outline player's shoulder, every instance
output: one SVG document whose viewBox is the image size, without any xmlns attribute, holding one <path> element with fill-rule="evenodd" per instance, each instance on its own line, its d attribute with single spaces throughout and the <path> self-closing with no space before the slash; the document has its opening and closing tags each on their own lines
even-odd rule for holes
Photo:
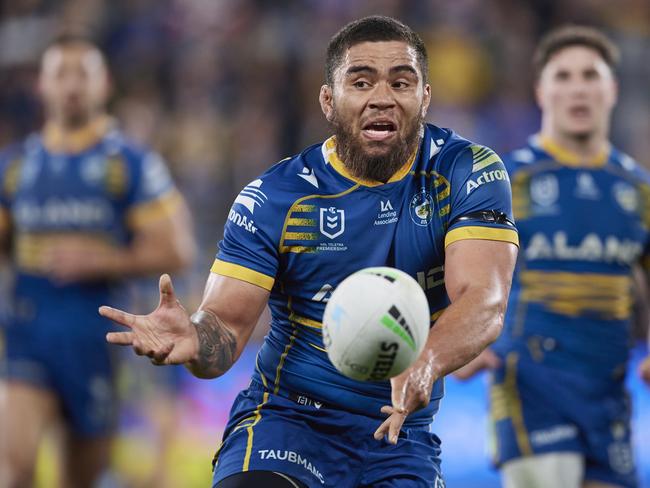
<svg viewBox="0 0 650 488">
<path fill-rule="evenodd" d="M 650 171 L 639 163 L 632 157 L 616 148 L 612 148 L 608 164 L 628 179 L 633 180 L 641 184 L 650 185 Z"/>
<path fill-rule="evenodd" d="M 150 157 L 158 157 L 154 151 L 149 147 L 136 141 L 128 136 L 121 130 L 114 126 L 106 132 L 102 139 L 99 149 L 107 158 L 122 158 L 129 164 L 138 164 Z"/>
<path fill-rule="evenodd" d="M 331 172 L 325 168 L 324 157 L 322 151 L 323 142 L 308 147 L 300 153 L 283 159 L 273 165 L 243 189 L 240 195 L 253 192 L 272 202 L 276 206 L 289 207 L 299 199 L 313 195 L 320 195 L 332 192 Z"/>
<path fill-rule="evenodd" d="M 548 161 L 548 155 L 542 150 L 537 141 L 537 135 L 530 136 L 525 145 L 504 153 L 502 158 L 505 166 L 511 176 L 512 175 L 521 171 L 527 172 L 532 171 L 543 162 Z"/>
<path fill-rule="evenodd" d="M 500 156 L 491 148 L 485 145 L 479 144 L 463 137 L 450 129 L 446 129 L 427 124 L 425 135 L 429 135 L 429 140 L 425 140 L 423 150 L 429 150 L 428 164 L 431 170 L 444 177 L 451 179 L 454 175 L 465 174 L 465 176 L 491 166 L 491 170 L 502 164 Z"/>
</svg>

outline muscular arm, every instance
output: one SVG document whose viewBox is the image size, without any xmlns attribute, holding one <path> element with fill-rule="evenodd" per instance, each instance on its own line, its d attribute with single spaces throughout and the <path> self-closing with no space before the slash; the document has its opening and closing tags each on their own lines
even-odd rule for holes
<svg viewBox="0 0 650 488">
<path fill-rule="evenodd" d="M 224 374 L 235 362 L 243 350 L 268 300 L 269 292 L 265 289 L 240 280 L 211 273 L 206 284 L 203 300 L 197 312 L 190 317 L 176 298 L 169 275 L 163 275 L 160 280 L 160 302 L 156 310 L 147 315 L 135 315 L 105 306 L 99 308 L 100 314 L 129 328 L 128 332 L 112 332 L 107 335 L 107 341 L 114 344 L 133 347 L 136 354 L 149 356 L 155 364 L 184 364 L 196 377 L 211 378 Z"/>
<path fill-rule="evenodd" d="M 517 253 L 516 245 L 510 243 L 486 240 L 462 240 L 453 243 L 446 249 L 445 272 L 445 283 L 448 294 L 452 303 L 440 317 L 430 332 L 424 354 L 431 367 L 434 378 L 439 378 L 457 369 L 470 361 L 499 336 L 502 327 Z"/>
<path fill-rule="evenodd" d="M 197 312 L 192 315 L 191 321 L 197 333 L 198 347 L 195 357 L 185 364 L 196 377 L 210 378 L 219 376 L 226 372 L 240 356 L 268 300 L 269 292 L 263 288 L 235 279 L 211 273 L 206 284 L 203 300 Z"/>
</svg>

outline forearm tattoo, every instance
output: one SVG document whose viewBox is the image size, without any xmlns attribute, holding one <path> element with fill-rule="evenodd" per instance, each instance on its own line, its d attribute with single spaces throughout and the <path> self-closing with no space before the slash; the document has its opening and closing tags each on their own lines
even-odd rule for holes
<svg viewBox="0 0 650 488">
<path fill-rule="evenodd" d="M 192 366 L 193 371 L 217 374 L 222 374 L 230 368 L 234 362 L 237 345 L 234 334 L 211 312 L 201 310 L 194 313 L 191 317 L 191 321 L 197 331 L 199 343 L 199 351 L 197 359 Z"/>
</svg>

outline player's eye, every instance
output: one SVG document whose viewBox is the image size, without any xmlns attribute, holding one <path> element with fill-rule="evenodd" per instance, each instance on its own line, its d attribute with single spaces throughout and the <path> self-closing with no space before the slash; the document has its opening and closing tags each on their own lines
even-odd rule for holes
<svg viewBox="0 0 650 488">
<path fill-rule="evenodd" d="M 392 87 L 398 89 L 403 89 L 408 87 L 409 85 L 409 83 L 405 81 L 396 81 L 392 83 Z"/>
<path fill-rule="evenodd" d="M 353 81 L 353 86 L 357 88 L 365 88 L 370 87 L 370 85 L 367 81 L 363 80 L 358 80 L 354 82 Z"/>
<path fill-rule="evenodd" d="M 595 80 L 599 78 L 599 74 L 597 70 L 593 69 L 592 69 L 585 71 L 583 75 L 586 80 Z"/>
</svg>

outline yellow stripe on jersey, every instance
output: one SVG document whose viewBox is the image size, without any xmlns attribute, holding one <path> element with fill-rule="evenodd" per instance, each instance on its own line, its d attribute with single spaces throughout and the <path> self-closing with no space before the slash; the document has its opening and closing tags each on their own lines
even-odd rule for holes
<svg viewBox="0 0 650 488">
<path fill-rule="evenodd" d="M 526 428 L 524 422 L 520 396 L 518 392 L 516 379 L 518 356 L 517 352 L 510 352 L 506 358 L 506 368 L 504 382 L 501 384 L 493 384 L 490 390 L 491 404 L 491 421 L 495 423 L 501 420 L 511 419 L 518 447 L 522 455 L 532 455 L 532 449 Z"/>
<path fill-rule="evenodd" d="M 485 240 L 489 240 L 509 242 L 519 246 L 518 234 L 515 230 L 490 227 L 478 226 L 464 226 L 466 227 L 455 228 L 448 232 L 445 237 L 445 248 L 454 242 L 461 240 L 474 239 Z"/>
<path fill-rule="evenodd" d="M 431 315 L 430 320 L 431 322 L 435 322 L 444 312 L 446 309 L 446 307 L 442 309 L 437 311 L 432 314 Z"/>
<path fill-rule="evenodd" d="M 557 162 L 566 166 L 575 167 L 600 167 L 604 166 L 609 158 L 611 147 L 609 144 L 597 155 L 590 157 L 584 157 L 573 152 L 563 147 L 548 137 L 538 135 L 536 138 L 537 144 Z"/>
<path fill-rule="evenodd" d="M 312 347 L 318 350 L 326 353 L 327 352 L 326 349 L 323 348 L 310 342 L 308 344 Z"/>
<path fill-rule="evenodd" d="M 256 285 L 269 291 L 273 288 L 275 278 L 251 269 L 240 265 L 216 259 L 215 260 L 211 268 L 211 272 L 224 276 L 230 277 Z"/>
<path fill-rule="evenodd" d="M 525 219 L 529 216 L 531 204 L 529 186 L 530 180 L 530 176 L 527 172 L 521 171 L 514 174 L 512 181 L 512 193 L 513 215 L 516 220 L 520 220 Z"/>
<path fill-rule="evenodd" d="M 304 326 L 320 330 L 322 329 L 322 323 L 315 320 L 304 317 L 297 314 L 292 311 L 289 316 L 289 320 L 297 323 Z"/>
<path fill-rule="evenodd" d="M 314 240 L 318 239 L 318 234 L 311 232 L 286 232 L 285 237 L 284 235 L 285 240 Z"/>
<path fill-rule="evenodd" d="M 290 218 L 288 222 L 288 226 L 316 226 L 316 220 L 314 219 L 300 218 Z"/>
<path fill-rule="evenodd" d="M 497 154 L 489 148 L 484 146 L 476 145 L 470 146 L 473 154 L 473 162 L 472 171 L 473 173 L 483 169 L 486 167 L 498 162 L 501 162 L 501 160 Z"/>
<path fill-rule="evenodd" d="M 0 234 L 6 234 L 9 230 L 11 226 L 11 214 L 8 209 L 4 207 L 0 207 Z"/>
<path fill-rule="evenodd" d="M 589 314 L 595 314 L 605 319 L 621 320 L 628 319 L 631 314 L 633 300 L 632 291 L 632 278 L 627 275 L 618 275 L 591 273 L 577 273 L 527 270 L 520 273 L 520 279 L 522 288 L 521 300 L 543 304 L 548 310 L 556 313 L 573 317 Z"/>
<path fill-rule="evenodd" d="M 254 435 L 253 428 L 258 424 L 262 417 L 261 412 L 262 407 L 268 402 L 269 398 L 269 392 L 265 390 L 262 401 L 257 407 L 254 413 L 254 419 L 251 425 L 247 427 L 247 431 L 248 435 L 246 449 L 244 458 L 243 462 L 242 471 L 249 471 L 250 460 L 252 449 Z"/>
<path fill-rule="evenodd" d="M 283 226 L 279 246 L 279 253 L 296 252 L 315 252 L 315 248 L 311 248 L 308 246 L 285 246 L 285 240 L 291 240 L 290 235 L 296 233 L 287 231 L 288 227 L 292 226 L 291 221 L 295 219 L 294 213 L 315 212 L 319 206 L 312 204 L 305 204 L 302 202 L 312 199 L 331 199 L 344 196 L 358 189 L 361 186 L 358 184 L 340 193 L 329 195 L 320 195 L 314 194 L 301 197 L 294 202 L 287 212 Z M 314 240 L 318 237 L 318 233 L 314 233 L 315 238 L 303 240 Z"/>
<path fill-rule="evenodd" d="M 178 209 L 182 200 L 180 193 L 176 190 L 172 189 L 154 200 L 137 205 L 128 211 L 126 218 L 128 226 L 132 229 L 136 229 L 144 227 L 148 224 L 163 218 L 168 218 L 174 214 Z"/>
</svg>

